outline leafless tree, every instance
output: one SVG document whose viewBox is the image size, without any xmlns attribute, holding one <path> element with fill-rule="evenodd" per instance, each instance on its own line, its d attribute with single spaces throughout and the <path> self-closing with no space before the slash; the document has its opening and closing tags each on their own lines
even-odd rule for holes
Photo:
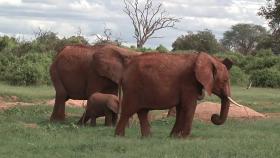
<svg viewBox="0 0 280 158">
<path fill-rule="evenodd" d="M 153 5 L 152 0 L 146 0 L 144 5 L 140 5 L 138 0 L 124 0 L 125 7 L 123 11 L 128 15 L 132 22 L 134 29 L 134 36 L 133 36 L 137 41 L 137 48 L 142 48 L 145 43 L 148 39 L 155 38 L 161 38 L 159 37 L 153 36 L 155 32 L 161 29 L 168 28 L 172 28 L 174 27 L 176 22 L 179 22 L 179 18 L 174 18 L 176 17 L 169 16 L 166 10 L 162 8 L 162 4 L 161 3 L 155 6 Z"/>
<path fill-rule="evenodd" d="M 108 28 L 104 28 L 103 35 L 104 36 L 97 34 L 92 34 L 95 35 L 98 40 L 98 41 L 107 42 L 111 41 L 112 34 L 112 30 Z"/>
<path fill-rule="evenodd" d="M 97 44 L 110 43 L 115 44 L 120 46 L 122 44 L 123 40 L 119 37 L 117 37 L 113 38 L 113 34 L 111 29 L 104 27 L 103 35 L 97 34 L 93 34 L 97 39 L 98 40 L 94 43 Z"/>
<path fill-rule="evenodd" d="M 78 27 L 76 33 L 77 38 L 78 37 L 82 36 L 82 31 L 81 27 Z"/>
</svg>

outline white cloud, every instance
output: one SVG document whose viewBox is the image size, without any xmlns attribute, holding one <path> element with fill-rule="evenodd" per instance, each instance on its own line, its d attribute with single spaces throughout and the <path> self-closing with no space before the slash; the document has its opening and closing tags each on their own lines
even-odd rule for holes
<svg viewBox="0 0 280 158">
<path fill-rule="evenodd" d="M 124 6 L 122 1 L 110 0 L 0 0 L 0 29 L 2 33 L 12 35 L 32 35 L 34 30 L 39 27 L 43 29 L 50 30 L 58 32 L 60 36 L 69 36 L 74 35 L 77 31 L 78 27 L 82 28 L 83 34 L 91 40 L 95 40 L 90 34 L 102 34 L 104 27 L 111 29 L 114 35 L 121 38 L 128 43 L 135 43 L 135 40 L 132 36 L 134 31 L 129 18 L 123 11 Z M 256 15 L 261 5 L 265 4 L 265 1 L 261 0 L 186 0 L 153 0 L 153 4 L 163 3 L 163 7 L 173 16 L 182 18 L 181 22 L 176 25 L 177 29 L 172 29 L 162 30 L 156 33 L 165 38 L 153 39 L 147 42 L 146 46 L 155 46 L 162 44 L 170 48 L 173 41 L 179 36 L 189 31 L 198 31 L 206 28 L 212 30 L 216 37 L 221 38 L 223 33 L 233 25 L 239 23 L 254 23 L 266 26 L 265 20 Z"/>
<path fill-rule="evenodd" d="M 78 0 L 80 1 L 75 1 L 72 3 L 70 3 L 70 8 L 72 8 L 76 10 L 85 10 L 83 9 L 88 10 L 92 8 L 90 4 L 85 0 Z M 95 6 L 99 7 L 101 6 L 97 5 Z"/>
<path fill-rule="evenodd" d="M 19 6 L 23 3 L 22 2 L 21 0 L 0 0 L 0 5 L 4 5 L 2 4 L 8 5 Z"/>
<path fill-rule="evenodd" d="M 56 22 L 54 21 L 37 20 L 28 20 L 27 22 L 30 27 L 33 28 L 40 28 L 44 30 L 47 30 L 51 28 Z"/>
</svg>

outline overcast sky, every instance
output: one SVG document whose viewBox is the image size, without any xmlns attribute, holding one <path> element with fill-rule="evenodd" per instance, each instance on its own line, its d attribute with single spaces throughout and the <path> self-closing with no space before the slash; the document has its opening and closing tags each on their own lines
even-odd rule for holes
<svg viewBox="0 0 280 158">
<path fill-rule="evenodd" d="M 79 27 L 82 31 L 82 35 L 86 36 L 88 40 L 92 41 L 95 37 L 91 34 L 101 34 L 105 27 L 112 30 L 113 36 L 118 37 L 130 45 L 135 43 L 135 39 L 133 39 L 133 28 L 129 18 L 123 11 L 124 4 L 122 0 L 0 0 L 0 35 L 7 34 L 13 36 L 29 39 L 33 37 L 33 32 L 40 28 L 44 30 L 50 30 L 59 34 L 60 37 L 73 35 L 77 34 Z M 170 15 L 182 18 L 180 23 L 176 25 L 176 29 L 170 29 L 161 31 L 156 33 L 164 38 L 149 40 L 145 46 L 155 47 L 162 44 L 171 49 L 171 45 L 178 36 L 185 34 L 189 31 L 195 32 L 206 28 L 212 30 L 218 39 L 222 38 L 223 32 L 229 29 L 233 25 L 239 23 L 252 23 L 261 25 L 266 27 L 265 20 L 257 15 L 258 10 L 260 6 L 265 4 L 265 0 L 153 0 L 154 5 L 161 2 Z"/>
</svg>

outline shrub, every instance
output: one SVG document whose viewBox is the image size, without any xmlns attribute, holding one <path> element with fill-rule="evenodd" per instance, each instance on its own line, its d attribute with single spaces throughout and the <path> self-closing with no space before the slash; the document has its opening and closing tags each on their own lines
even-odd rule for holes
<svg viewBox="0 0 280 158">
<path fill-rule="evenodd" d="M 280 71 L 276 69 L 272 68 L 267 68 L 265 69 L 257 70 L 252 73 L 250 77 L 251 82 L 252 80 L 252 84 L 253 86 L 262 87 L 266 87 L 279 88 L 280 86 Z"/>
<path fill-rule="evenodd" d="M 143 52 L 150 52 L 154 50 L 151 48 L 141 47 L 143 48 L 136 48 L 136 51 Z"/>
<path fill-rule="evenodd" d="M 50 83 L 49 66 L 50 65 L 52 60 L 52 55 L 34 53 L 30 53 L 16 59 L 12 64 L 8 66 L 4 76 L 5 76 L 5 80 L 9 83 L 13 85 L 31 85 L 48 84 Z"/>
<path fill-rule="evenodd" d="M 223 53 L 219 53 L 214 55 L 217 56 L 217 57 L 225 59 L 226 58 L 231 59 L 229 60 L 233 61 L 234 65 L 237 66 L 243 70 L 244 70 L 244 68 L 247 64 L 249 59 L 250 60 L 251 60 L 249 56 L 245 56 L 241 54 L 232 52 L 227 52 Z"/>
<path fill-rule="evenodd" d="M 249 73 L 252 71 L 257 70 L 268 68 L 270 68 L 277 64 L 278 63 L 280 63 L 280 58 L 277 56 L 269 56 L 265 57 L 254 57 L 254 59 L 247 62 L 249 63 L 245 66 L 246 71 Z"/>
<path fill-rule="evenodd" d="M 249 76 L 245 74 L 246 73 L 239 68 L 240 67 L 234 66 L 233 66 L 230 71 L 230 75 L 231 75 L 230 77 L 232 86 L 233 85 L 238 85 L 242 86 L 247 85 L 249 77 Z"/>
<path fill-rule="evenodd" d="M 156 52 L 157 51 L 161 53 L 165 53 L 168 52 L 168 49 L 162 45 L 161 44 L 156 48 Z"/>
<path fill-rule="evenodd" d="M 258 49 L 255 53 L 257 58 L 258 57 L 262 57 L 273 56 L 273 53 L 271 49 L 261 49 L 259 51 Z"/>
<path fill-rule="evenodd" d="M 8 68 L 9 67 L 15 62 L 16 58 L 15 56 L 9 53 L 5 54 L 4 56 L 4 54 L 0 54 L 0 80 L 4 80 L 5 79 L 5 75 Z"/>
</svg>

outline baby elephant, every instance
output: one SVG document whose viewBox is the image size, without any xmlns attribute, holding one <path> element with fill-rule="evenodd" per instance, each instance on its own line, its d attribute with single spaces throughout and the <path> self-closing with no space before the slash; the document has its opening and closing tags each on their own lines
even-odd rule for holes
<svg viewBox="0 0 280 158">
<path fill-rule="evenodd" d="M 117 114 L 119 110 L 119 101 L 117 96 L 110 94 L 105 94 L 97 92 L 93 94 L 92 94 L 88 100 L 86 110 L 83 115 L 80 119 L 78 123 L 78 124 L 83 125 L 90 119 L 91 119 L 91 125 L 94 126 L 96 125 L 96 118 L 100 117 L 105 116 L 105 126 L 115 126 L 115 125 L 117 121 L 118 114 Z"/>
</svg>

